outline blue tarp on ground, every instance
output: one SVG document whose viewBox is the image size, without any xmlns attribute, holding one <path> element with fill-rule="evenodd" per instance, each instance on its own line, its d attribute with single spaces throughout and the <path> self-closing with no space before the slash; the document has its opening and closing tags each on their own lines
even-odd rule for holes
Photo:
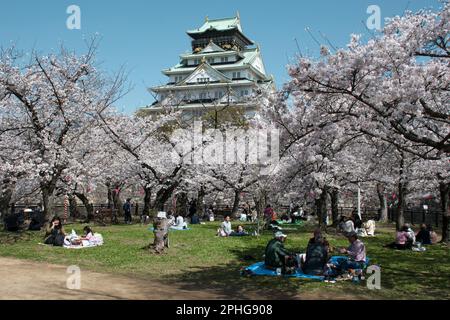
<svg viewBox="0 0 450 320">
<path fill-rule="evenodd" d="M 278 276 L 275 270 L 272 270 L 265 268 L 265 262 L 258 262 L 244 269 L 246 272 L 252 275 L 259 276 Z M 306 279 L 316 280 L 321 281 L 325 280 L 325 276 L 316 276 L 308 275 L 303 273 L 299 270 L 297 270 L 296 273 L 289 275 L 282 275 L 288 277 Z M 329 263 L 339 266 L 344 262 L 348 260 L 348 257 L 344 256 L 332 256 L 329 261 Z M 369 257 L 366 260 L 366 267 L 369 262 Z"/>
<path fill-rule="evenodd" d="M 265 263 L 263 262 L 258 262 L 244 269 L 246 270 L 246 271 L 251 273 L 252 275 L 265 276 L 278 276 L 275 270 L 266 269 L 265 267 Z M 282 275 L 286 277 L 298 278 L 316 280 L 321 281 L 325 280 L 323 276 L 315 276 L 307 275 L 297 270 L 295 274 L 286 275 Z"/>
</svg>

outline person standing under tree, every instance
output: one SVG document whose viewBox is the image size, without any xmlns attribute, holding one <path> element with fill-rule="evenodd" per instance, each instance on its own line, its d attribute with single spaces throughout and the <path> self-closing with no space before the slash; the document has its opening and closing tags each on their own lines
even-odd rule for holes
<svg viewBox="0 0 450 320">
<path fill-rule="evenodd" d="M 123 206 L 124 214 L 125 224 L 131 224 L 132 220 L 131 211 L 132 203 L 131 205 L 131 200 L 129 197 L 124 204 Z"/>
</svg>

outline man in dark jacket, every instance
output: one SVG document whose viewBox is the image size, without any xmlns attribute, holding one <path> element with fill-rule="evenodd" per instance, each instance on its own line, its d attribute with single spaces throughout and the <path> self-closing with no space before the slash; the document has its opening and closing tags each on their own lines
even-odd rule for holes
<svg viewBox="0 0 450 320">
<path fill-rule="evenodd" d="M 302 267 L 304 273 L 310 275 L 322 275 L 324 271 L 328 258 L 329 245 L 325 238 L 324 239 L 319 229 L 314 232 L 314 238 L 310 239 L 307 247 L 306 254 L 306 258 L 304 263 Z"/>
<path fill-rule="evenodd" d="M 283 243 L 287 236 L 280 231 L 277 231 L 275 235 L 274 239 L 270 240 L 265 250 L 265 266 L 270 269 L 282 268 L 282 273 L 284 273 L 287 265 L 288 260 L 292 260 L 293 254 L 286 250 Z"/>
<path fill-rule="evenodd" d="M 127 224 L 131 224 L 132 220 L 131 211 L 132 204 L 131 206 L 131 199 L 127 199 L 124 205 L 123 206 L 125 222 Z"/>
</svg>

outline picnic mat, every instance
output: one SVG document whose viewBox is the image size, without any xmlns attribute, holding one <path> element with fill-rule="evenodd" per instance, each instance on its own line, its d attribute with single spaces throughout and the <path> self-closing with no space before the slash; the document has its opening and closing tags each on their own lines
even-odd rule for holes
<svg viewBox="0 0 450 320">
<path fill-rule="evenodd" d="M 252 275 L 259 276 L 278 276 L 275 270 L 266 269 L 265 267 L 265 263 L 263 262 L 258 262 L 246 268 L 244 270 Z M 321 276 L 316 276 L 308 275 L 303 273 L 296 269 L 296 273 L 288 275 L 283 275 L 284 277 L 297 278 L 313 280 L 323 281 L 325 277 Z"/>
<path fill-rule="evenodd" d="M 98 244 L 94 245 L 64 245 L 63 247 L 67 249 L 81 249 L 97 247 L 104 245 L 102 244 Z"/>
<path fill-rule="evenodd" d="M 295 223 L 283 221 L 284 220 L 276 220 L 279 225 L 296 225 L 300 226 L 303 225 L 304 221 L 296 221 Z"/>
<path fill-rule="evenodd" d="M 265 268 L 265 262 L 258 262 L 244 269 L 244 273 L 245 272 L 251 275 L 260 276 L 278 276 L 275 270 L 272 270 Z M 282 276 L 287 277 L 305 279 L 322 281 L 326 280 L 324 276 L 317 276 L 309 275 L 305 274 L 299 270 L 295 270 L 297 271 L 293 274 L 287 275 Z M 344 256 L 332 256 L 328 262 L 337 266 L 340 266 L 343 262 L 348 260 L 348 257 Z M 366 267 L 369 263 L 369 258 L 366 258 Z"/>
</svg>

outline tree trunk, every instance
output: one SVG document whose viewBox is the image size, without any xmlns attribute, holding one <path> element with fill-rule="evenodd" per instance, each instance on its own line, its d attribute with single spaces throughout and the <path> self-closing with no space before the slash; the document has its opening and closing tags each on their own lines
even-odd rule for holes
<svg viewBox="0 0 450 320">
<path fill-rule="evenodd" d="M 232 210 L 231 214 L 234 218 L 235 217 L 238 211 L 238 209 L 240 201 L 240 195 L 241 191 L 239 190 L 235 190 L 234 193 L 234 198 Z"/>
<path fill-rule="evenodd" d="M 160 254 L 164 253 L 167 247 L 168 249 L 169 247 L 168 230 L 169 228 L 167 219 L 157 219 L 154 223 L 153 228 L 154 226 L 154 240 L 153 244 L 149 246 L 149 249 L 155 253 Z"/>
<path fill-rule="evenodd" d="M 46 221 L 50 221 L 51 219 L 55 214 L 54 209 L 53 211 L 54 206 L 53 199 L 53 188 L 46 186 L 42 187 L 41 188 L 42 196 L 44 211 L 43 209 L 43 214 L 45 218 Z"/>
<path fill-rule="evenodd" d="M 153 207 L 158 210 L 160 211 L 164 211 L 164 206 L 167 201 L 172 195 L 172 194 L 179 184 L 179 181 L 175 181 L 167 187 L 165 189 L 164 187 L 160 189 L 157 193 L 155 202 Z"/>
<path fill-rule="evenodd" d="M 12 197 L 14 186 L 9 179 L 4 179 L 2 182 L 0 198 L 0 217 L 4 217 L 9 214 L 9 210 L 10 204 Z"/>
<path fill-rule="evenodd" d="M 267 199 L 265 191 L 262 190 L 258 191 L 258 192 L 256 196 L 254 194 L 255 209 L 256 207 L 257 213 L 257 234 L 260 235 L 264 225 L 263 216 L 264 218 L 264 209 L 266 206 Z"/>
<path fill-rule="evenodd" d="M 387 200 L 385 194 L 385 190 L 384 186 L 380 183 L 378 184 L 377 185 L 377 192 L 379 200 L 380 209 L 380 214 L 379 221 L 384 223 L 388 222 L 388 213 Z"/>
<path fill-rule="evenodd" d="M 405 166 L 404 159 L 404 154 L 405 153 L 401 152 L 399 176 L 400 178 L 398 185 L 398 194 L 399 192 L 398 198 L 397 215 L 396 228 L 398 232 L 402 226 L 403 226 L 405 222 L 404 217 L 405 201 L 406 187 L 406 183 L 403 176 L 404 172 L 404 164 Z"/>
<path fill-rule="evenodd" d="M 75 192 L 75 196 L 82 202 L 86 210 L 87 217 L 87 221 L 89 221 L 94 218 L 93 208 L 93 204 L 91 203 L 85 194 L 77 192 Z"/>
<path fill-rule="evenodd" d="M 144 190 L 144 205 L 142 215 L 145 216 L 150 216 L 151 203 L 152 189 L 150 188 L 145 187 Z"/>
<path fill-rule="evenodd" d="M 107 185 L 108 187 L 108 208 L 113 208 L 117 210 L 117 214 L 120 218 L 124 216 L 123 207 L 123 203 L 120 197 L 121 186 L 117 183 L 116 183 L 112 185 L 108 183 Z"/>
<path fill-rule="evenodd" d="M 186 217 L 188 199 L 187 196 L 188 195 L 184 192 L 179 192 L 181 193 L 178 193 L 176 201 L 176 213 L 184 217 L 185 215 Z"/>
<path fill-rule="evenodd" d="M 197 211 L 199 215 L 203 217 L 205 214 L 206 213 L 204 201 L 205 194 L 205 190 L 204 186 L 201 186 L 199 192 L 198 191 L 197 204 Z"/>
<path fill-rule="evenodd" d="M 404 217 L 405 201 L 405 188 L 404 183 L 400 182 L 398 185 L 398 200 L 397 211 L 396 228 L 398 232 L 405 223 Z"/>
<path fill-rule="evenodd" d="M 444 243 L 448 244 L 449 242 L 450 226 L 449 221 L 450 217 L 449 196 L 450 188 L 450 184 L 441 182 L 439 185 L 440 189 L 440 199 L 442 214 L 442 238 L 441 242 Z"/>
<path fill-rule="evenodd" d="M 73 194 L 69 194 L 71 195 L 68 195 L 69 205 L 69 216 L 72 218 L 76 218 L 80 215 L 79 214 L 77 207 L 78 205 L 75 197 Z"/>
<path fill-rule="evenodd" d="M 108 209 L 112 209 L 113 207 L 113 197 L 112 192 L 113 192 L 110 187 L 110 184 L 106 184 L 107 188 L 107 207 Z"/>
<path fill-rule="evenodd" d="M 319 226 L 322 230 L 322 228 L 326 228 L 325 220 L 327 212 L 327 187 L 324 187 L 321 194 L 319 199 L 316 199 L 316 211 L 317 217 L 319 221 Z"/>
<path fill-rule="evenodd" d="M 333 222 L 332 226 L 335 227 L 338 225 L 339 217 L 339 206 L 338 208 L 339 202 L 339 191 L 337 188 L 333 188 L 331 192 L 331 202 L 332 218 L 332 222 Z"/>
</svg>

